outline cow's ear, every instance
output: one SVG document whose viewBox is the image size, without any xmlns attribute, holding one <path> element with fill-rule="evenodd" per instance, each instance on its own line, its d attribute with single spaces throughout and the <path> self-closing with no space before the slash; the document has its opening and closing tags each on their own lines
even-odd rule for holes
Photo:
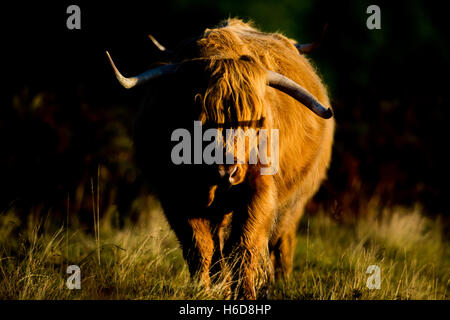
<svg viewBox="0 0 450 320">
<path fill-rule="evenodd" d="M 235 185 L 239 184 L 243 182 L 245 178 L 245 172 L 244 168 L 240 165 L 238 164 L 236 164 L 229 168 L 228 174 L 228 178 L 230 185 Z"/>
</svg>

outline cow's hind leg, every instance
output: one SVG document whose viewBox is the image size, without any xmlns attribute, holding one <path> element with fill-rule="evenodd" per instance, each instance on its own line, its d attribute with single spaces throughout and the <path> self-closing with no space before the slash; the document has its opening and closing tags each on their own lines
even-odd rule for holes
<svg viewBox="0 0 450 320">
<path fill-rule="evenodd" d="M 296 228 L 290 225 L 280 236 L 274 244 L 271 249 L 271 259 L 274 267 L 276 279 L 284 278 L 285 279 L 289 277 L 292 272 L 293 266 L 294 255 L 297 241 L 296 240 Z"/>
<path fill-rule="evenodd" d="M 278 279 L 282 278 L 286 279 L 291 275 L 293 268 L 294 256 L 297 243 L 296 235 L 298 224 L 303 214 L 306 201 L 300 199 L 293 207 L 286 212 L 275 233 L 270 244 L 271 258 L 275 272 L 275 277 Z"/>
</svg>

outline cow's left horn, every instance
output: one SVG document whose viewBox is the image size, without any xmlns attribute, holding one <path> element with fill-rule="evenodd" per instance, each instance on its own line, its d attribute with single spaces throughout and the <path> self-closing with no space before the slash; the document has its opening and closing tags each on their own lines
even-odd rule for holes
<svg viewBox="0 0 450 320">
<path fill-rule="evenodd" d="M 326 29 L 327 31 L 328 24 L 325 24 L 320 38 L 319 40 L 312 43 L 304 44 L 295 44 L 295 46 L 299 52 L 299 53 L 304 54 L 308 54 L 312 52 L 321 46 L 321 44 L 323 41 L 325 35 Z"/>
<path fill-rule="evenodd" d="M 299 53 L 303 54 L 307 54 L 312 52 L 320 46 L 321 45 L 317 42 L 312 42 L 314 43 L 302 44 L 295 44 L 295 46 L 299 52 Z"/>
<path fill-rule="evenodd" d="M 277 89 L 289 95 L 295 99 L 303 104 L 317 115 L 325 119 L 330 119 L 333 115 L 332 110 L 323 106 L 315 97 L 304 88 L 290 79 L 280 74 L 273 71 L 267 70 L 267 84 L 272 87 Z"/>
<path fill-rule="evenodd" d="M 115 65 L 108 51 L 105 51 L 111 64 L 117 79 L 122 86 L 127 89 L 132 88 L 136 86 L 147 82 L 153 79 L 157 78 L 166 74 L 171 74 L 175 73 L 178 68 L 178 64 L 169 64 L 158 67 L 153 68 L 143 73 L 136 76 L 127 78 L 122 75 Z"/>
</svg>

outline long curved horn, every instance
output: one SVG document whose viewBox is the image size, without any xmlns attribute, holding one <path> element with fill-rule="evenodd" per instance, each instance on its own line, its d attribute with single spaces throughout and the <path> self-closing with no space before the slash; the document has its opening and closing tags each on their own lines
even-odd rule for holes
<svg viewBox="0 0 450 320">
<path fill-rule="evenodd" d="M 158 67 L 156 67 L 136 76 L 127 78 L 122 75 L 115 65 L 108 51 L 106 53 L 113 69 L 117 79 L 122 86 L 127 89 L 132 88 L 136 86 L 147 82 L 153 79 L 157 78 L 166 74 L 171 74 L 175 73 L 178 68 L 179 64 L 171 64 L 165 65 Z"/>
<path fill-rule="evenodd" d="M 267 70 L 267 84 L 272 87 L 277 89 L 289 95 L 306 106 L 309 109 L 317 115 L 325 119 L 330 119 L 333 115 L 332 110 L 323 106 L 315 97 L 304 88 L 290 79 L 280 74 L 273 71 Z"/>
</svg>

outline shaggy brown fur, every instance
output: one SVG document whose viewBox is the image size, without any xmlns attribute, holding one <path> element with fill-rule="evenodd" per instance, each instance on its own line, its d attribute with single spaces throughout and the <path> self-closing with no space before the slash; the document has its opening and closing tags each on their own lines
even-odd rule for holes
<svg viewBox="0 0 450 320">
<path fill-rule="evenodd" d="M 181 244 L 192 275 L 197 275 L 208 288 L 212 274 L 230 272 L 229 276 L 235 281 L 233 287 L 237 297 L 255 299 L 274 275 L 287 276 L 291 274 L 297 227 L 307 201 L 314 195 L 325 176 L 330 161 L 334 127 L 334 119 L 324 120 L 288 95 L 266 85 L 266 69 L 285 75 L 305 88 L 327 107 L 330 105 L 326 90 L 315 70 L 306 58 L 298 53 L 293 41 L 279 34 L 262 33 L 247 23 L 231 18 L 214 29 L 207 29 L 202 36 L 187 43 L 176 53 L 181 66 L 177 74 L 156 81 L 149 86 L 150 93 L 136 122 L 135 144 L 138 159 L 145 173 L 159 195 L 167 217 Z M 194 120 L 202 120 L 206 127 L 232 127 L 242 122 L 260 123 L 263 128 L 279 130 L 279 172 L 274 175 L 260 175 L 260 164 L 216 165 L 187 165 L 175 166 L 170 163 L 170 132 L 177 127 L 192 128 Z M 158 131 L 150 125 L 155 118 L 159 123 Z M 160 132 L 162 126 L 167 132 Z"/>
</svg>

